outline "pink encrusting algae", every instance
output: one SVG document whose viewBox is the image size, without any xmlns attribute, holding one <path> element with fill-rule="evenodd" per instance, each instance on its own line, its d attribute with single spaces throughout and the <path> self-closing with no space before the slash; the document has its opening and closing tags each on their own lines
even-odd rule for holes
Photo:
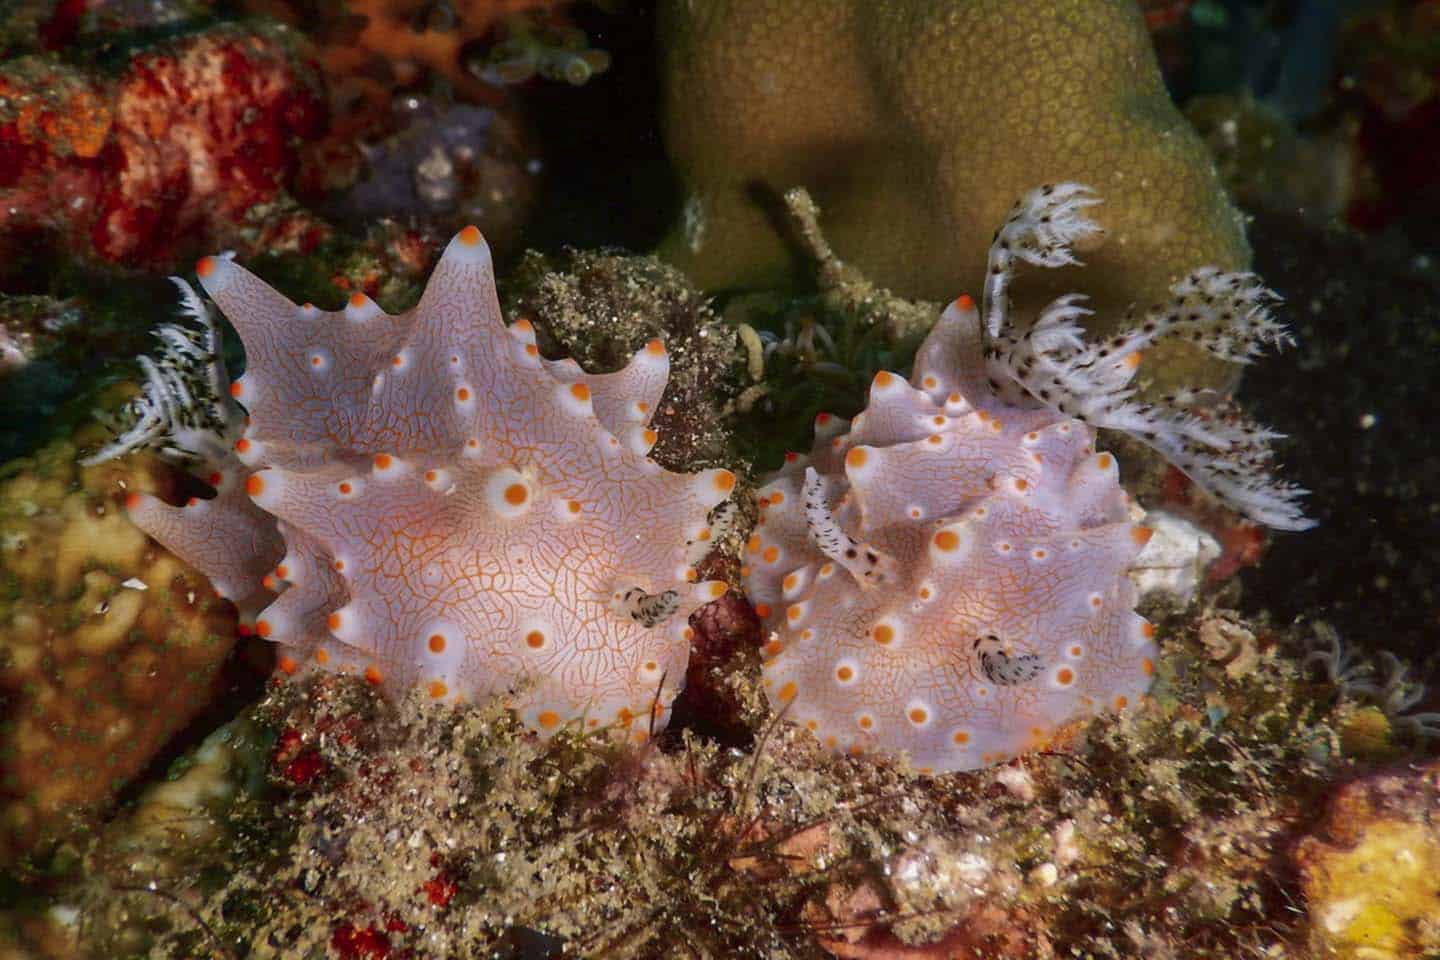
<svg viewBox="0 0 1440 960">
<path fill-rule="evenodd" d="M 762 681 L 772 704 L 835 750 L 906 753 L 923 772 L 971 769 L 1050 743 L 1077 719 L 1136 704 L 1149 688 L 1158 654 L 1152 626 L 1135 612 L 1136 589 L 1126 574 L 1151 532 L 1136 523 L 1113 454 L 1095 451 L 1091 424 L 1125 430 L 1155 447 L 1228 505 L 1274 527 L 1308 527 L 1294 502 L 1303 491 L 1268 477 L 1270 432 L 1242 420 L 1227 407 L 1194 392 L 1143 405 L 1130 387 L 1143 346 L 1166 334 L 1183 336 L 1220 356 L 1246 362 L 1265 342 L 1284 343 L 1287 334 L 1267 313 L 1274 296 L 1250 276 L 1202 269 L 1174 286 L 1172 303 L 1156 308 L 1138 327 L 1098 344 L 1087 342 L 1074 322 L 1084 311 L 1076 294 L 1056 300 L 1022 336 L 1013 333 L 1007 294 L 1017 259 L 1041 266 L 1073 264 L 1072 244 L 1099 231 L 1083 212 L 1098 200 L 1076 184 L 1032 190 L 1016 207 L 992 244 L 983 311 L 966 295 L 949 305 L 919 350 L 911 379 L 881 371 L 872 381 L 867 408 L 851 422 L 821 413 L 811 455 L 788 454 L 785 465 L 759 491 L 762 516 L 746 547 L 745 587 L 770 632 Z"/>
<path fill-rule="evenodd" d="M 282 646 L 280 666 L 286 673 L 313 667 L 351 671 L 393 690 L 418 685 L 436 699 L 507 694 L 528 725 L 545 733 L 569 722 L 624 729 L 636 740 L 663 726 L 686 671 L 692 610 L 726 592 L 723 581 L 696 582 L 695 563 L 713 541 L 709 515 L 735 488 L 734 474 L 718 468 L 691 475 L 668 472 L 646 456 L 658 437 L 648 424 L 668 380 L 669 356 L 659 339 L 650 342 L 618 373 L 587 375 L 574 361 L 542 359 L 529 322 L 502 323 L 488 245 L 472 226 L 450 241 L 415 309 L 393 317 L 359 293 L 338 313 L 296 305 L 227 257 L 206 257 L 196 267 L 203 288 L 238 331 L 246 349 L 246 373 L 227 385 L 206 307 L 189 294 L 186 312 L 206 325 L 208 342 L 172 326 L 161 330 L 167 353 L 145 367 L 149 386 L 132 410 L 137 422 L 92 461 L 164 439 L 174 452 L 199 457 L 218 495 L 177 508 L 150 496 L 131 496 L 129 514 L 142 529 L 211 577 L 216 589 L 237 602 L 245 625 Z M 233 454 L 218 455 L 189 432 L 196 426 L 204 437 L 234 437 Z M 222 395 L 207 418 L 197 397 Z"/>
</svg>

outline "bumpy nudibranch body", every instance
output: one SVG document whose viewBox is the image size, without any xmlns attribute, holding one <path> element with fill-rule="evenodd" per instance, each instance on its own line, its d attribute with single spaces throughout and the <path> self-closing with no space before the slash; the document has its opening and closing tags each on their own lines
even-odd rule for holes
<svg viewBox="0 0 1440 960">
<path fill-rule="evenodd" d="M 1303 491 L 1267 478 L 1271 434 L 1192 392 L 1151 406 L 1134 400 L 1131 384 L 1143 346 L 1166 333 L 1183 335 L 1222 356 L 1245 361 L 1265 342 L 1283 342 L 1286 333 L 1267 313 L 1271 295 L 1250 276 L 1203 270 L 1176 285 L 1172 303 L 1151 313 L 1141 325 L 1100 344 L 1087 343 L 1073 321 L 1084 312 L 1076 295 L 1057 300 L 1023 336 L 1013 333 L 1006 295 L 1017 259 L 1046 267 L 1075 262 L 1070 245 L 1098 229 L 1082 213 L 1095 199 L 1076 184 L 1034 190 L 1019 203 L 993 243 L 983 310 L 963 296 L 945 310 L 917 354 L 911 379 L 881 371 L 871 385 L 867 408 L 851 422 L 821 413 L 811 455 L 793 454 L 759 492 L 763 515 L 746 548 L 746 589 L 769 630 L 763 684 L 773 705 L 836 750 L 907 753 L 921 770 L 950 771 L 982 766 L 1052 742 L 1068 725 L 1100 711 L 1134 705 L 1149 688 L 1157 654 L 1153 627 L 1135 612 L 1136 590 L 1126 573 L 1151 533 L 1136 524 L 1112 454 L 1095 451 L 1091 424 L 1128 430 L 1163 452 L 1213 494 L 1255 519 L 1295 530 L 1308 525 L 1293 502 Z"/>
<path fill-rule="evenodd" d="M 587 375 L 574 361 L 542 359 L 529 322 L 502 323 L 489 251 L 478 230 L 469 226 L 450 241 L 415 309 L 393 317 L 359 293 L 338 313 L 297 305 L 223 256 L 206 258 L 196 267 L 202 286 L 240 334 L 246 353 L 246 374 L 229 386 L 211 350 L 212 378 L 249 413 L 229 458 L 199 455 L 217 495 L 179 508 L 136 494 L 127 505 L 136 524 L 210 577 L 218 591 L 236 601 L 245 624 L 283 647 L 280 664 L 287 673 L 313 666 L 352 671 L 393 689 L 419 684 L 437 699 L 510 693 L 521 717 L 543 733 L 571 720 L 626 729 L 637 739 L 663 726 L 685 675 L 692 610 L 726 591 L 722 581 L 696 582 L 695 564 L 711 542 L 710 512 L 728 498 L 736 480 L 731 472 L 669 473 L 646 456 L 657 438 L 649 423 L 668 378 L 669 360 L 661 341 L 651 341 L 618 373 Z M 175 428 L 188 397 L 184 377 L 146 369 L 151 381 L 136 410 L 138 424 L 97 458 L 149 443 Z"/>
</svg>

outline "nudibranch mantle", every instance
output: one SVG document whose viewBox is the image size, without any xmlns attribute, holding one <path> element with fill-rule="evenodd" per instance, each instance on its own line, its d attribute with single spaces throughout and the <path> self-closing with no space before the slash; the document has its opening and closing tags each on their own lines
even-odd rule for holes
<svg viewBox="0 0 1440 960">
<path fill-rule="evenodd" d="M 1098 201 L 1078 184 L 1063 184 L 1034 190 L 1018 203 L 992 244 L 984 304 L 962 296 L 946 308 L 919 350 L 910 380 L 882 370 L 870 385 L 867 407 L 851 421 L 819 414 L 810 455 L 792 454 L 758 491 L 762 516 L 745 550 L 745 588 L 768 630 L 762 681 L 771 705 L 835 750 L 907 754 L 922 773 L 972 769 L 1051 744 L 1084 717 L 1137 704 L 1150 686 L 1158 655 L 1153 626 L 1134 611 L 1138 592 L 1127 572 L 1151 535 L 1121 485 L 1115 457 L 1095 449 L 1092 425 L 1126 430 L 1156 448 L 1227 504 L 1272 526 L 1299 530 L 1309 525 L 1294 502 L 1304 491 L 1268 477 L 1271 432 L 1241 419 L 1224 404 L 1192 392 L 1149 405 L 1136 400 L 1131 385 L 1143 346 L 1166 334 L 1178 334 L 1221 356 L 1245 363 L 1265 343 L 1285 343 L 1289 336 L 1267 313 L 1274 296 L 1249 275 L 1202 269 L 1174 286 L 1174 299 L 1132 330 L 1098 344 L 1086 341 L 1075 320 L 1085 312 L 1076 294 L 1056 300 L 1022 336 L 1012 330 L 1007 293 L 1017 260 L 1049 268 L 1075 262 L 1070 246 L 1099 229 L 1082 212 Z"/>
<path fill-rule="evenodd" d="M 711 542 L 711 511 L 729 498 L 736 477 L 720 468 L 689 475 L 668 472 L 646 456 L 658 437 L 649 424 L 668 379 L 669 357 L 660 340 L 649 341 L 618 373 L 586 374 L 574 361 L 543 359 L 529 321 L 503 324 L 489 250 L 478 230 L 469 226 L 448 243 L 415 309 L 392 317 L 360 293 L 340 312 L 296 305 L 241 266 L 223 257 L 206 257 L 196 267 L 203 289 L 235 327 L 246 349 L 246 373 L 226 389 L 249 413 L 231 456 L 205 464 L 218 495 L 176 508 L 145 494 L 128 498 L 130 517 L 162 544 L 207 574 L 257 633 L 282 645 L 280 665 L 287 673 L 310 667 L 356 672 L 393 690 L 419 685 L 437 699 L 509 694 L 522 719 L 543 733 L 569 722 L 624 729 L 637 740 L 662 727 L 685 676 L 692 610 L 726 592 L 724 581 L 697 582 L 694 565 Z M 148 394 L 166 395 L 166 379 L 152 377 Z M 122 436 L 116 451 L 140 443 Z"/>
</svg>

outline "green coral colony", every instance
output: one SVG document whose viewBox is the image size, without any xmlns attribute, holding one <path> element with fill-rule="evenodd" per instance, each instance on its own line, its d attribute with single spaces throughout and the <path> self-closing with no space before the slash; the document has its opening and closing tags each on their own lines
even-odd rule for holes
<svg viewBox="0 0 1440 960">
<path fill-rule="evenodd" d="M 473 226 L 451 240 L 415 310 L 393 317 L 360 294 L 336 314 L 295 304 L 225 257 L 200 261 L 200 284 L 238 330 L 247 352 L 246 376 L 227 384 L 210 311 L 184 284 L 186 311 L 203 332 L 168 326 L 127 429 L 92 462 L 147 445 L 194 462 L 217 494 L 176 508 L 148 495 L 129 498 L 132 519 L 210 577 L 258 634 L 282 644 L 281 670 L 340 669 L 395 689 L 418 686 L 437 699 L 505 694 L 527 726 L 548 735 L 569 722 L 644 737 L 663 726 L 685 675 L 694 609 L 726 592 L 724 581 L 700 581 L 695 568 L 737 515 L 728 501 L 737 479 L 729 470 L 669 473 L 646 456 L 658 438 L 649 423 L 669 376 L 665 346 L 652 340 L 619 373 L 588 375 L 573 361 L 542 359 L 529 322 L 501 323 L 488 248 Z M 1061 267 L 1099 230 L 1085 214 L 1099 199 L 1070 182 L 1031 190 L 1014 208 L 993 242 L 981 304 L 963 296 L 944 311 L 920 351 L 911 383 L 885 371 L 875 377 L 867 409 L 849 425 L 822 415 L 811 457 L 796 456 L 760 490 L 764 516 L 747 546 L 746 587 L 771 632 L 766 673 L 771 702 L 838 751 L 904 753 L 935 772 L 976 767 L 1037 747 L 1083 716 L 1137 702 L 1154 674 L 1153 628 L 1137 615 L 1127 570 L 1150 534 L 1135 522 L 1112 455 L 1094 451 L 1092 428 L 1120 429 L 1150 444 L 1228 506 L 1277 528 L 1304 529 L 1297 488 L 1269 477 L 1271 434 L 1200 391 L 1183 391 L 1156 404 L 1139 402 L 1131 383 L 1142 351 L 1163 338 L 1183 338 L 1226 360 L 1244 362 L 1288 336 L 1268 311 L 1275 297 L 1251 275 L 1201 268 L 1174 286 L 1169 304 L 1111 339 L 1087 341 L 1076 322 L 1087 313 L 1078 294 L 1056 299 L 1023 334 L 1013 324 L 1009 300 L 1017 263 Z"/>
</svg>

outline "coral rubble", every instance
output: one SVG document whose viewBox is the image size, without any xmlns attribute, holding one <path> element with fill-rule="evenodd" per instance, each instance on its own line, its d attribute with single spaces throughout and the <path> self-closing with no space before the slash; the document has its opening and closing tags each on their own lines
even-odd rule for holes
<svg viewBox="0 0 1440 960">
<path fill-rule="evenodd" d="M 962 775 L 919 777 L 883 757 L 853 757 L 824 752 L 800 726 L 765 721 L 758 678 L 736 678 L 757 738 L 748 749 L 732 749 L 677 730 L 634 754 L 576 728 L 536 738 L 497 702 L 453 706 L 413 692 L 395 706 L 357 680 L 324 675 L 276 687 L 254 715 L 276 733 L 267 799 L 240 800 L 227 844 L 189 851 L 178 835 L 165 858 L 126 859 L 121 832 L 94 846 L 91 872 L 58 898 L 94 943 L 139 943 L 155 957 L 203 955 L 220 944 L 282 955 L 365 946 L 393 955 L 654 957 L 995 956 L 1307 956 L 1298 877 L 1284 866 L 1293 840 L 1308 831 L 1330 783 L 1364 767 L 1340 750 L 1334 706 L 1317 697 L 1292 653 L 1293 640 L 1224 613 L 1168 621 L 1151 707 L 1100 718 L 1072 750 Z M 1229 637 L 1225 650 L 1201 642 L 1201 633 Z"/>
</svg>

